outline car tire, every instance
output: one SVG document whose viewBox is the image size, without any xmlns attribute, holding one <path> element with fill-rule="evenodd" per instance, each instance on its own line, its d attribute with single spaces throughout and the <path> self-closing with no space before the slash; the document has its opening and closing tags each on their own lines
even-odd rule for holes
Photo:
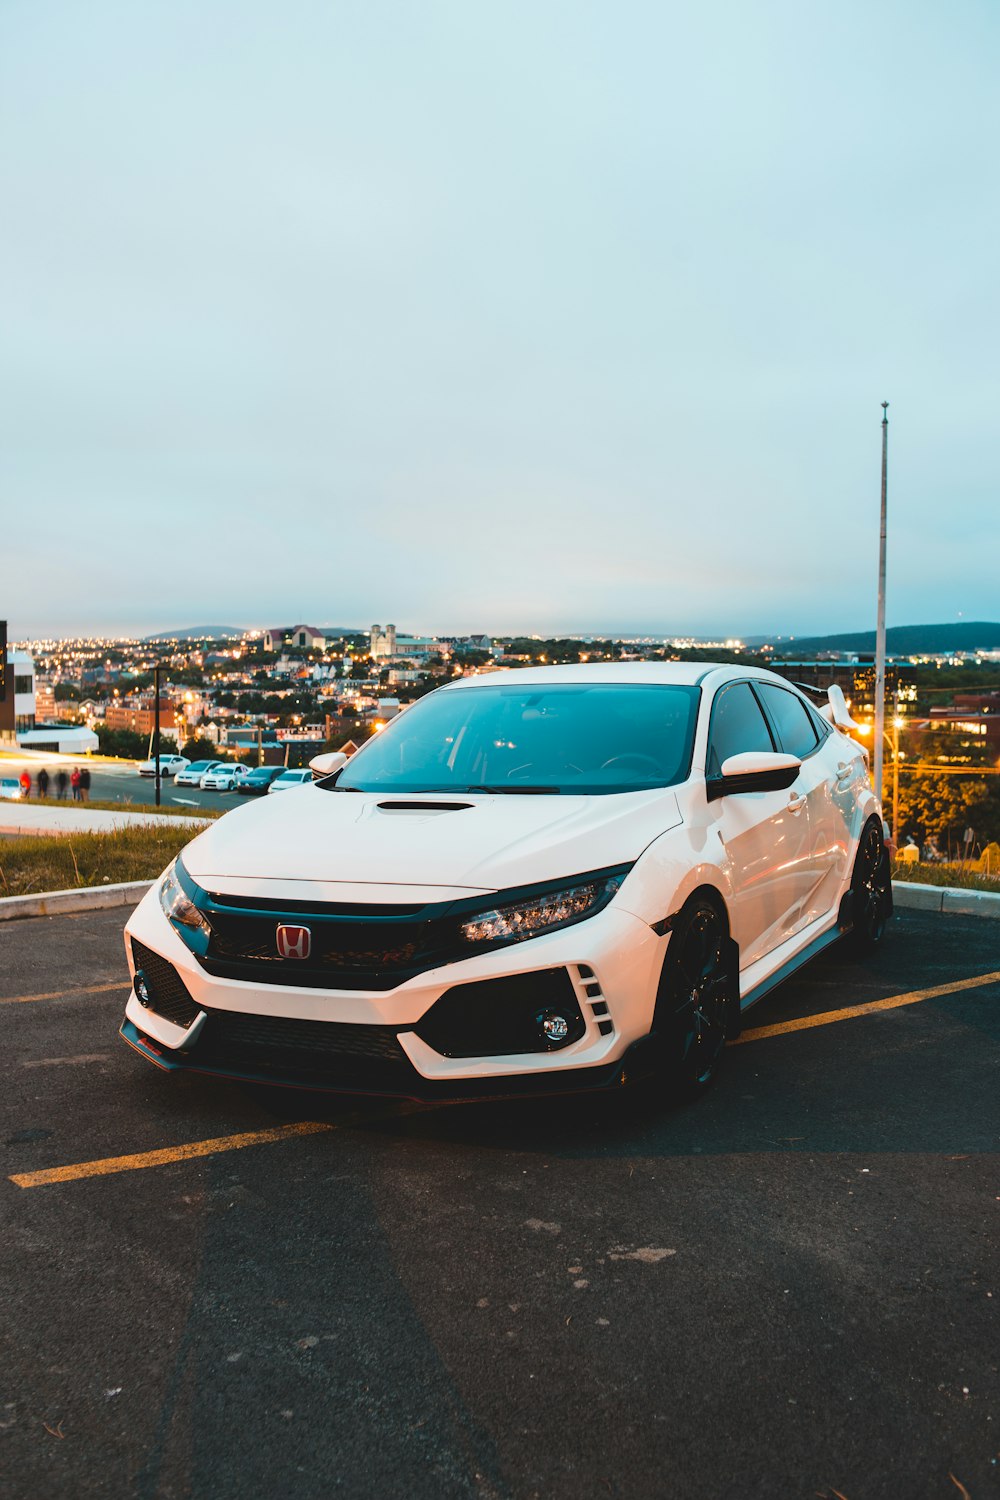
<svg viewBox="0 0 1000 1500">
<path fill-rule="evenodd" d="M 738 969 L 725 915 L 708 896 L 691 897 L 674 920 L 657 993 L 653 1032 L 660 1056 L 660 1076 L 673 1100 L 693 1100 L 703 1095 L 715 1080 L 722 1060 L 726 1038 L 733 1031 L 734 1015 L 738 1017 Z"/>
<path fill-rule="evenodd" d="M 851 880 L 851 921 L 850 946 L 859 954 L 870 952 L 882 940 L 893 909 L 890 858 L 884 840 L 880 820 L 872 817 L 862 830 Z"/>
</svg>

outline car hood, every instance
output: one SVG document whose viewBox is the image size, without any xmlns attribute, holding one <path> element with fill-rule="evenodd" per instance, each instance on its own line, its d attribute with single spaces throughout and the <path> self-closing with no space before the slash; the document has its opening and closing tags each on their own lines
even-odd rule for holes
<svg viewBox="0 0 1000 1500">
<path fill-rule="evenodd" d="M 196 882 L 234 895 L 244 883 L 248 892 L 280 882 L 416 888 L 446 888 L 458 894 L 491 891 L 557 879 L 636 860 L 653 839 L 682 821 L 673 789 L 598 796 L 390 796 L 361 793 L 337 793 L 306 784 L 283 795 L 232 810 L 195 839 L 183 852 L 184 865 Z"/>
</svg>

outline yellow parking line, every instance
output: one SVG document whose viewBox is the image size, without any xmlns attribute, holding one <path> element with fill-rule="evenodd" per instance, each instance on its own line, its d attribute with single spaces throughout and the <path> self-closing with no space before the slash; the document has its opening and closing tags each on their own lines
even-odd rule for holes
<svg viewBox="0 0 1000 1500">
<path fill-rule="evenodd" d="M 830 1024 L 865 1015 L 910 1005 L 957 992 L 1000 982 L 1000 970 L 983 975 L 836 1010 L 829 1011 L 745 1031 L 731 1044 L 737 1044 Z"/>
<path fill-rule="evenodd" d="M 73 997 L 73 996 L 107 992 L 116 990 L 122 991 L 128 988 L 128 979 L 122 979 L 115 982 L 77 988 L 61 991 L 12 996 L 0 996 L 0 1004 L 13 1003 L 23 1003 Z"/>
<path fill-rule="evenodd" d="M 11 1175 L 10 1180 L 23 1189 L 89 1177 L 147 1168 L 238 1149 L 292 1137 L 332 1130 L 337 1126 L 321 1122 L 298 1122 L 293 1124 L 247 1133 L 189 1143 L 138 1154 L 107 1158 L 25 1173 Z"/>
</svg>

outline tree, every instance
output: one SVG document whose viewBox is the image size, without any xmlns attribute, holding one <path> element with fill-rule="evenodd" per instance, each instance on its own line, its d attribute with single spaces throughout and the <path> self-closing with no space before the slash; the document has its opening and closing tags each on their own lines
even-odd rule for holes
<svg viewBox="0 0 1000 1500">
<path fill-rule="evenodd" d="M 149 753 L 149 740 L 147 736 L 128 729 L 109 730 L 106 725 L 99 723 L 94 726 L 98 739 L 98 750 L 101 755 L 144 760 Z M 177 754 L 177 747 L 175 737 L 165 734 L 160 734 L 160 755 Z"/>
<path fill-rule="evenodd" d="M 206 760 L 213 760 L 217 758 L 217 747 L 209 740 L 195 737 L 189 739 L 184 743 L 181 754 L 191 761 Z"/>
<path fill-rule="evenodd" d="M 920 843 L 934 837 L 943 850 L 962 851 L 965 828 L 974 828 L 976 845 L 983 845 L 1000 836 L 1000 777 L 927 771 L 901 775 L 899 786 L 899 823 L 902 834 L 912 834 Z"/>
</svg>

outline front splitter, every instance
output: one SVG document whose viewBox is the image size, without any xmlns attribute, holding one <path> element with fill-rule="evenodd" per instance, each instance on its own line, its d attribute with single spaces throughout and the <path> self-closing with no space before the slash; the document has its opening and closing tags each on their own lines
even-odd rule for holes
<svg viewBox="0 0 1000 1500">
<path fill-rule="evenodd" d="M 239 1082 L 298 1089 L 327 1094 L 405 1099 L 420 1102 L 470 1102 L 529 1097 L 547 1097 L 607 1091 L 648 1073 L 654 1065 L 649 1037 L 633 1043 L 621 1059 L 600 1066 L 488 1078 L 469 1078 L 444 1081 L 425 1079 L 409 1063 L 398 1079 L 365 1078 L 363 1065 L 351 1070 L 357 1077 L 328 1079 L 285 1068 L 254 1069 L 211 1060 L 199 1061 L 196 1054 L 178 1055 L 146 1035 L 127 1017 L 118 1032 L 125 1042 L 148 1061 L 163 1071 L 203 1074 Z"/>
</svg>

